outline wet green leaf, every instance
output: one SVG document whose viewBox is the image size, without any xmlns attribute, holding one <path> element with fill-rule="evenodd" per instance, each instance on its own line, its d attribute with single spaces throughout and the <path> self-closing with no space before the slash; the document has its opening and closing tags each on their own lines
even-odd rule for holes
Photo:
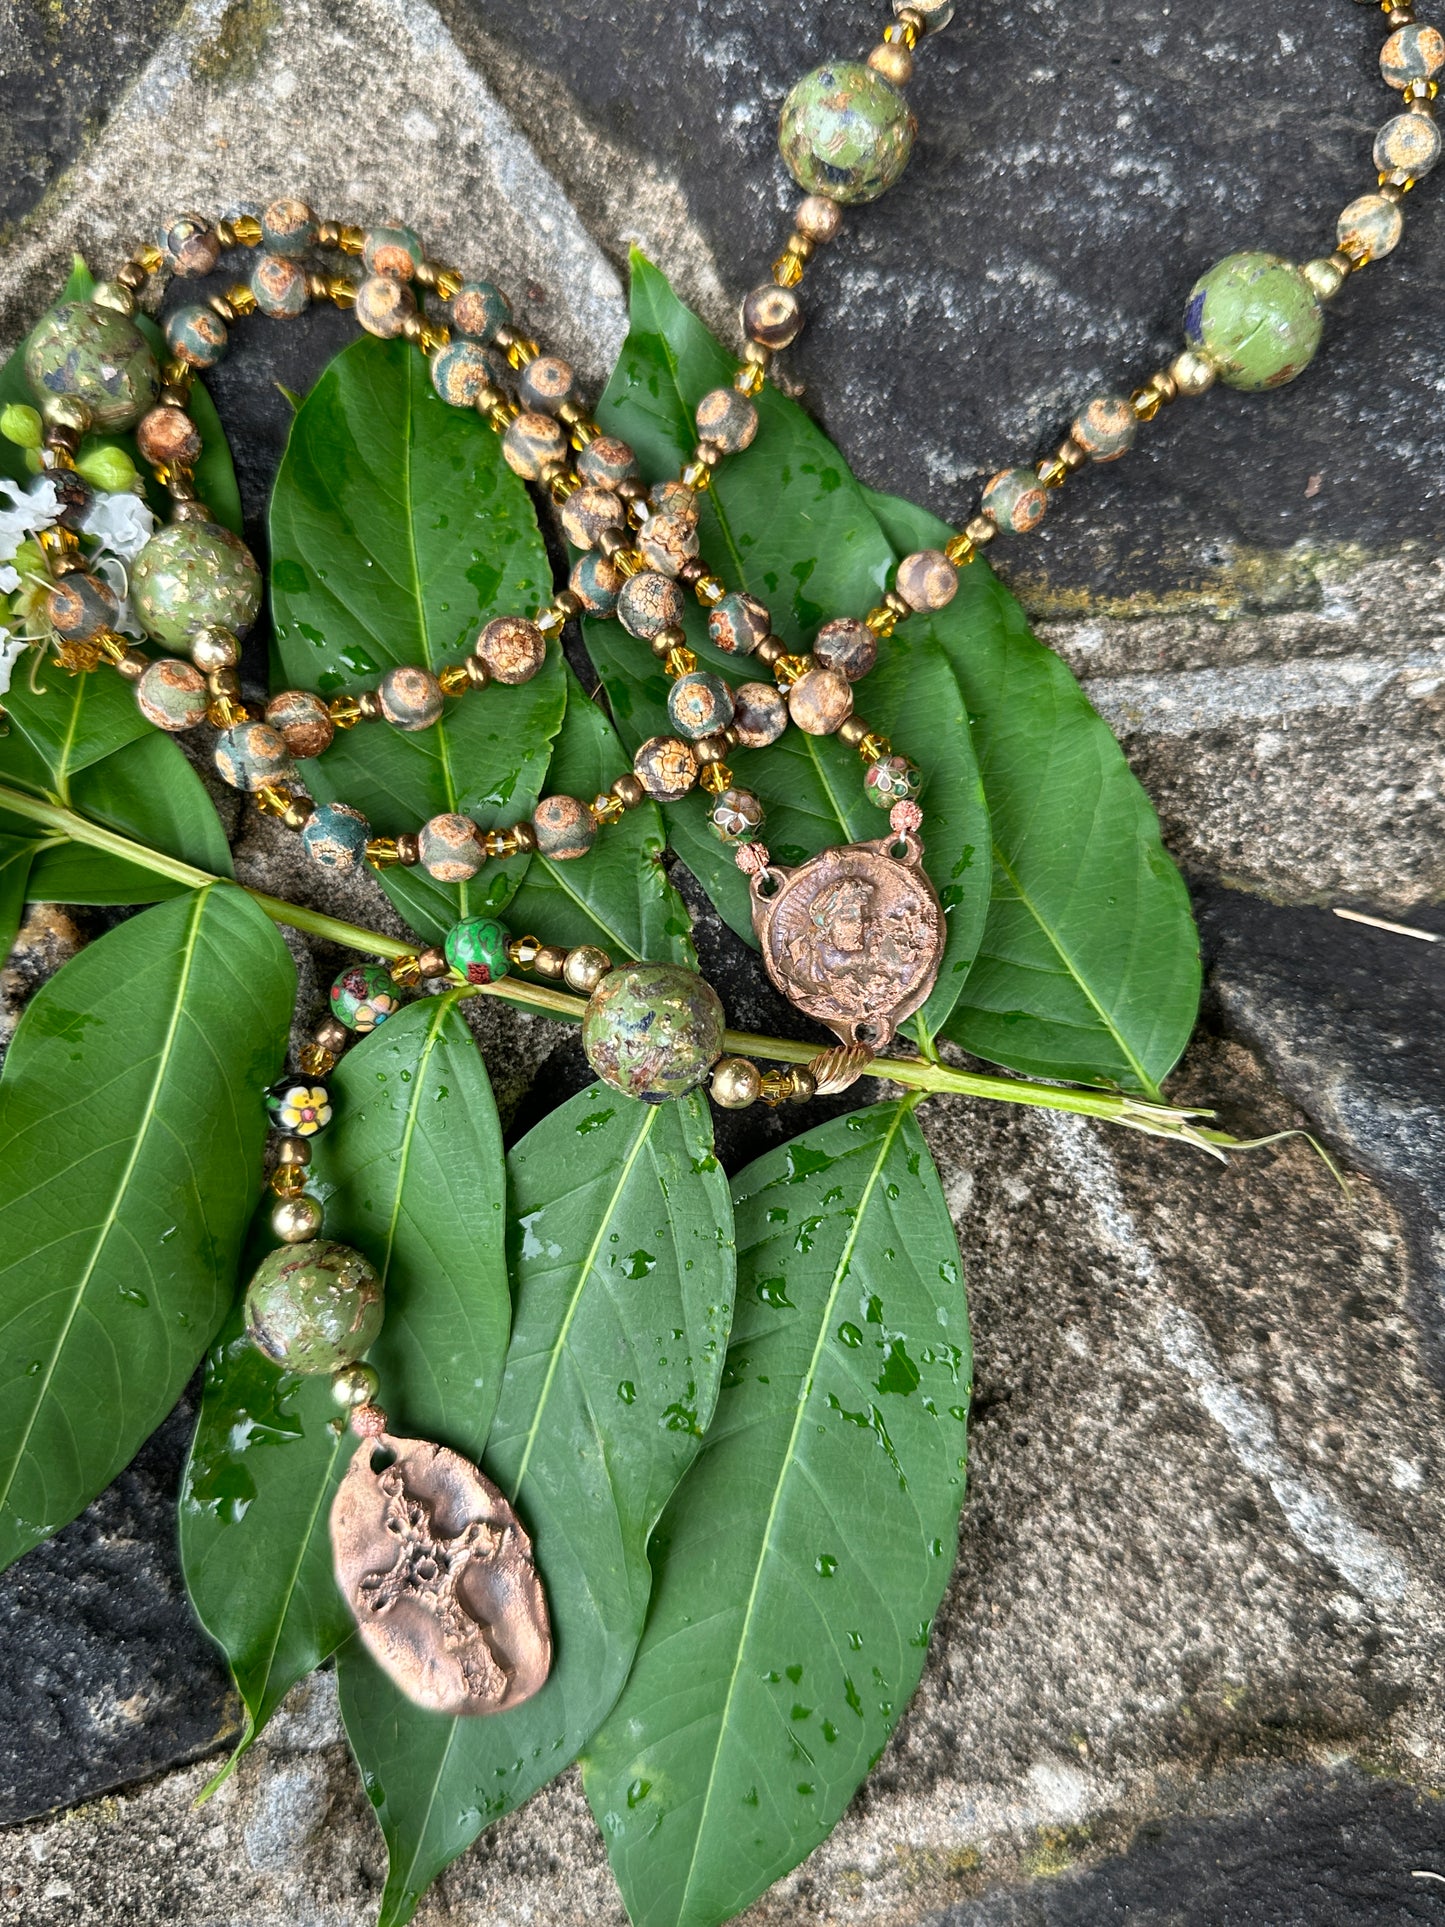
<svg viewBox="0 0 1445 1927">
<path fill-rule="evenodd" d="M 634 1103 L 597 1084 L 549 1115 L 510 1155 L 514 1329 L 503 1390 L 483 1465 L 512 1500 L 532 1538 L 552 1617 L 556 1659 L 550 1679 L 535 1699 L 507 1714 L 449 1721 L 419 1712 L 395 1692 L 357 1646 L 345 1648 L 339 1663 L 342 1705 L 349 1736 L 386 1837 L 391 1865 L 378 1927 L 401 1927 L 429 1883 L 482 1829 L 568 1765 L 615 1700 L 632 1659 L 649 1599 L 648 1534 L 667 1496 L 694 1455 L 712 1412 L 730 1317 L 734 1264 L 728 1187 L 713 1157 L 708 1107 L 698 1096 L 654 1108 Z"/>
<path fill-rule="evenodd" d="M 35 836 L 0 834 L 0 963 L 9 954 L 22 921 L 28 895 L 27 886 L 37 856 L 45 847 L 48 839 Z"/>
<path fill-rule="evenodd" d="M 673 1497 L 653 1539 L 654 1597 L 638 1658 L 619 1702 L 583 1758 L 586 1789 L 634 1927 L 712 1927 L 745 1907 L 827 1836 L 880 1752 L 919 1680 L 932 1618 L 952 1568 L 964 1481 L 970 1354 L 967 1310 L 954 1234 L 930 1153 L 907 1104 L 885 1103 L 827 1123 L 758 1160 L 735 1179 L 739 1291 L 722 1395 L 701 1455 Z"/>
</svg>

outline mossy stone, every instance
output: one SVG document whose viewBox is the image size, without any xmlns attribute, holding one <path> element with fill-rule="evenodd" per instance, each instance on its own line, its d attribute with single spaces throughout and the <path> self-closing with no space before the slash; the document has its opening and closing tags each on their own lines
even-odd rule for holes
<svg viewBox="0 0 1445 1927">
<path fill-rule="evenodd" d="M 784 102 L 779 129 L 779 148 L 786 165 L 804 190 L 848 205 L 875 200 L 898 180 L 909 158 L 918 122 L 899 90 L 869 66 L 858 62 L 831 62 L 817 68 L 797 82 Z"/>
<path fill-rule="evenodd" d="M 344 1243 L 322 1239 L 277 1248 L 264 1259 L 247 1286 L 244 1315 L 249 1338 L 266 1356 L 289 1370 L 307 1374 L 331 1373 L 362 1358 L 380 1334 L 384 1313 L 382 1282 L 367 1258 Z"/>
<path fill-rule="evenodd" d="M 24 364 L 27 379 L 38 400 L 64 396 L 80 400 L 90 409 L 95 429 L 110 432 L 131 428 L 153 404 L 161 386 L 156 356 L 135 323 L 119 312 L 84 301 L 62 303 L 42 318 L 26 344 Z"/>
<path fill-rule="evenodd" d="M 673 964 L 642 962 L 609 971 L 591 997 L 583 1020 L 582 1041 L 588 1061 L 599 1077 L 624 1094 L 648 1103 L 660 1103 L 683 1095 L 699 1086 L 722 1051 L 725 1026 L 724 1012 L 715 991 L 695 972 Z"/>
<path fill-rule="evenodd" d="M 1321 307 L 1299 267 L 1271 253 L 1247 251 L 1227 256 L 1194 284 L 1185 313 L 1185 333 L 1190 345 L 1215 362 L 1221 382 L 1248 393 L 1272 389 L 1293 380 L 1310 363 L 1319 345 L 1323 322 Z"/>
<path fill-rule="evenodd" d="M 147 634 L 169 648 L 182 648 L 202 627 L 221 626 L 244 638 L 259 611 L 262 589 L 260 571 L 247 545 L 219 524 L 186 522 L 168 525 L 153 536 L 134 561 L 131 577 L 132 601 Z"/>
</svg>

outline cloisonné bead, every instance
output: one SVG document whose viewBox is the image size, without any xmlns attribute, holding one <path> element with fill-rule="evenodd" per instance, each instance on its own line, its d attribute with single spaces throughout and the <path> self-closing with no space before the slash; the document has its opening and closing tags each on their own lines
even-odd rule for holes
<svg viewBox="0 0 1445 1927">
<path fill-rule="evenodd" d="M 315 213 L 307 203 L 298 199 L 280 198 L 267 205 L 260 217 L 263 246 L 273 254 L 289 256 L 299 255 L 315 243 L 319 224 Z"/>
<path fill-rule="evenodd" d="M 104 631 L 112 629 L 119 613 L 118 598 L 103 578 L 83 571 L 73 571 L 60 579 L 47 593 L 45 603 L 46 619 L 56 634 L 66 641 L 83 642 Z"/>
<path fill-rule="evenodd" d="M 760 601 L 745 592 L 730 592 L 722 597 L 708 612 L 708 635 L 714 646 L 727 654 L 745 656 L 753 653 L 771 631 L 770 613 Z"/>
<path fill-rule="evenodd" d="M 699 436 L 729 454 L 741 452 L 751 444 L 757 433 L 758 417 L 756 408 L 748 398 L 732 388 L 717 388 L 704 395 L 695 409 L 695 422 Z"/>
<path fill-rule="evenodd" d="M 449 929 L 444 941 L 446 959 L 452 969 L 472 985 L 483 985 L 498 981 L 510 974 L 510 964 L 507 951 L 509 934 L 504 925 L 492 918 L 477 916 L 460 920 Z"/>
<path fill-rule="evenodd" d="M 378 686 L 377 692 L 383 715 L 388 722 L 404 732 L 416 732 L 430 727 L 438 721 L 444 710 L 444 696 L 437 678 L 430 671 L 415 665 L 400 665 L 386 672 Z"/>
<path fill-rule="evenodd" d="M 1373 149 L 1374 165 L 1382 172 L 1400 172 L 1417 179 L 1430 172 L 1440 159 L 1442 137 L 1435 121 L 1427 115 L 1407 112 L 1396 116 L 1384 123 L 1377 134 Z"/>
<path fill-rule="evenodd" d="M 912 610 L 919 612 L 933 612 L 947 606 L 957 592 L 958 572 L 942 552 L 937 550 L 922 550 L 901 558 L 896 572 L 895 589 Z"/>
<path fill-rule="evenodd" d="M 1391 252 L 1399 242 L 1403 229 L 1403 217 L 1400 207 L 1379 194 L 1368 194 L 1353 201 L 1341 212 L 1337 224 L 1338 247 L 1352 255 L 1377 259 Z"/>
<path fill-rule="evenodd" d="M 586 803 L 568 795 L 553 795 L 541 799 L 534 809 L 532 820 L 538 851 L 543 855 L 558 860 L 568 860 L 585 855 L 592 847 L 597 835 L 597 822 Z"/>
<path fill-rule="evenodd" d="M 709 823 L 715 834 L 725 843 L 736 844 L 753 842 L 760 836 L 765 820 L 765 813 L 761 801 L 752 792 L 730 787 L 715 797 L 709 810 Z"/>
<path fill-rule="evenodd" d="M 1033 468 L 1020 466 L 999 472 L 986 484 L 981 497 L 981 513 L 1003 531 L 1013 533 L 1031 532 L 1042 520 L 1047 508 L 1047 493 Z"/>
<path fill-rule="evenodd" d="M 741 684 L 734 692 L 734 712 L 732 728 L 736 734 L 739 748 L 766 748 L 779 739 L 787 727 L 788 715 L 786 703 L 777 689 L 771 685 L 759 682 Z"/>
<path fill-rule="evenodd" d="M 864 775 L 863 784 L 865 796 L 880 809 L 890 810 L 895 803 L 916 800 L 922 785 L 921 771 L 904 756 L 895 754 L 881 758 L 870 765 Z"/>
<path fill-rule="evenodd" d="M 550 416 L 536 411 L 522 412 L 510 422 L 503 436 L 502 451 L 509 466 L 524 480 L 535 481 L 548 464 L 565 460 L 568 446 L 565 430 Z"/>
<path fill-rule="evenodd" d="M 1413 82 L 1429 82 L 1445 64 L 1445 37 L 1436 27 L 1420 24 L 1410 24 L 1396 30 L 1385 40 L 1380 53 L 1380 68 L 1383 79 L 1392 88 L 1402 90 Z"/>
<path fill-rule="evenodd" d="M 25 346 L 24 363 L 27 380 L 37 399 L 68 396 L 89 407 L 94 428 L 105 433 L 132 427 L 156 400 L 160 386 L 159 370 L 149 343 L 130 319 L 114 310 L 83 301 L 63 303 L 41 319 Z"/>
<path fill-rule="evenodd" d="M 401 335 L 417 310 L 415 296 L 409 283 L 388 275 L 374 274 L 361 281 L 356 290 L 354 310 L 358 324 L 369 333 L 381 338 L 394 338 Z"/>
<path fill-rule="evenodd" d="M 638 478 L 640 472 L 635 452 L 628 443 L 615 436 L 601 435 L 595 437 L 578 453 L 575 466 L 580 478 L 584 483 L 615 490 L 625 482 Z"/>
<path fill-rule="evenodd" d="M 194 421 L 183 409 L 159 405 L 142 417 L 135 430 L 138 449 L 145 460 L 157 465 L 179 464 L 192 467 L 202 451 L 202 440 Z"/>
<path fill-rule="evenodd" d="M 367 842 L 371 835 L 371 825 L 365 815 L 345 803 L 318 804 L 300 833 L 307 856 L 324 868 L 342 873 L 354 870 L 364 861 Z"/>
<path fill-rule="evenodd" d="M 1322 331 L 1322 310 L 1300 268 L 1276 255 L 1248 250 L 1225 258 L 1196 282 L 1185 310 L 1185 333 L 1190 346 L 1204 353 L 1218 367 L 1219 379 L 1232 388 L 1254 393 L 1277 387 L 1297 377 L 1314 357 Z"/>
<path fill-rule="evenodd" d="M 294 260 L 285 255 L 268 253 L 260 256 L 253 265 L 249 283 L 261 312 L 271 318 L 294 318 L 305 310 L 309 303 L 308 278 L 304 269 Z"/>
<path fill-rule="evenodd" d="M 190 662 L 174 658 L 168 658 L 150 663 L 135 684 L 135 698 L 142 715 L 156 727 L 174 733 L 196 727 L 206 716 L 208 694 L 205 679 Z"/>
<path fill-rule="evenodd" d="M 218 734 L 213 751 L 214 764 L 224 781 L 233 788 L 251 792 L 294 776 L 294 765 L 283 738 L 267 724 L 248 720 Z"/>
<path fill-rule="evenodd" d="M 192 303 L 178 308 L 166 317 L 164 328 L 167 345 L 172 356 L 193 368 L 208 369 L 219 363 L 228 350 L 229 334 L 226 322 L 207 306 Z"/>
<path fill-rule="evenodd" d="M 511 304 L 499 288 L 486 281 L 465 282 L 453 297 L 450 304 L 452 329 L 456 334 L 491 344 L 499 329 L 509 324 L 512 314 Z"/>
<path fill-rule="evenodd" d="M 312 692 L 298 689 L 281 691 L 271 698 L 265 709 L 265 721 L 282 736 L 291 754 L 298 759 L 305 760 L 319 756 L 329 747 L 334 736 L 335 726 L 325 702 Z"/>
<path fill-rule="evenodd" d="M 830 621 L 819 630 L 813 648 L 814 657 L 824 668 L 842 673 L 850 682 L 858 680 L 870 672 L 876 663 L 878 651 L 877 637 L 865 622 L 853 617 L 842 617 Z"/>
<path fill-rule="evenodd" d="M 259 569 L 246 543 L 218 523 L 174 523 L 156 531 L 131 565 L 131 601 L 147 634 L 168 648 L 182 648 L 197 629 L 220 625 L 241 638 L 250 630 L 260 606 L 262 585 Z"/>
<path fill-rule="evenodd" d="M 362 253 L 363 262 L 370 275 L 390 277 L 402 281 L 412 281 L 425 257 L 419 238 L 410 228 L 398 225 L 386 225 L 368 230 Z"/>
<path fill-rule="evenodd" d="M 197 213 L 182 213 L 170 217 L 156 229 L 155 241 L 169 270 L 179 276 L 198 277 L 208 274 L 215 268 L 220 252 L 219 236 L 205 217 Z"/>
<path fill-rule="evenodd" d="M 748 339 L 771 349 L 781 349 L 790 345 L 802 328 L 804 317 L 801 302 L 794 290 L 768 282 L 752 290 L 742 304 L 742 324 Z"/>
<path fill-rule="evenodd" d="M 734 706 L 731 690 L 723 679 L 709 671 L 694 670 L 679 677 L 674 681 L 668 695 L 668 712 L 671 723 L 681 736 L 694 741 L 727 728 L 732 721 Z"/>
<path fill-rule="evenodd" d="M 430 358 L 429 369 L 433 388 L 443 401 L 458 407 L 473 407 L 483 390 L 497 387 L 499 378 L 497 353 L 467 338 L 451 342 Z"/>
<path fill-rule="evenodd" d="M 696 755 L 688 743 L 671 736 L 655 736 L 642 743 L 634 755 L 633 770 L 648 795 L 658 802 L 668 803 L 678 800 L 696 786 L 699 770 Z"/>
<path fill-rule="evenodd" d="M 351 1247 L 329 1240 L 320 1239 L 298 1244 L 283 1244 L 266 1256 L 251 1279 L 244 1299 L 247 1336 L 265 1355 L 293 1372 L 311 1374 L 332 1373 L 360 1359 L 380 1335 L 384 1312 L 382 1283 L 369 1261 Z"/>
<path fill-rule="evenodd" d="M 695 491 L 687 484 L 678 479 L 674 478 L 654 484 L 648 494 L 649 505 L 657 514 L 673 516 L 684 521 L 691 520 L 695 522 L 697 514 L 697 499 Z"/>
<path fill-rule="evenodd" d="M 586 612 L 604 617 L 612 615 L 617 606 L 625 579 L 613 563 L 594 550 L 583 554 L 574 565 L 569 578 L 569 588 L 578 598 Z"/>
<path fill-rule="evenodd" d="M 347 967 L 334 980 L 329 995 L 331 1015 L 347 1028 L 361 1034 L 368 1034 L 400 1008 L 400 999 L 394 982 L 384 965 L 360 962 Z"/>
<path fill-rule="evenodd" d="M 485 664 L 494 680 L 502 684 L 517 685 L 527 682 L 539 672 L 545 660 L 546 650 L 545 638 L 536 623 L 522 617 L 504 616 L 492 620 L 483 627 L 475 646 L 475 654 Z"/>
<path fill-rule="evenodd" d="M 804 673 L 787 692 L 788 711 L 793 722 L 807 734 L 821 736 L 834 734 L 852 712 L 854 700 L 851 684 L 845 676 L 834 670 L 819 666 Z"/>
<path fill-rule="evenodd" d="M 822 65 L 797 82 L 786 99 L 780 120 L 779 149 L 790 172 L 803 189 L 846 205 L 873 201 L 897 181 L 907 163 L 916 131 L 917 121 L 899 91 L 863 62 L 836 62 Z"/>
<path fill-rule="evenodd" d="M 265 1108 L 275 1128 L 287 1135 L 307 1137 L 319 1134 L 333 1118 L 329 1091 L 324 1084 L 287 1078 L 268 1087 L 264 1095 Z"/>
<path fill-rule="evenodd" d="M 616 616 L 628 633 L 640 639 L 650 640 L 669 628 L 681 623 L 685 608 L 684 595 L 675 581 L 654 571 L 641 571 L 626 581 L 617 599 Z"/>
<path fill-rule="evenodd" d="M 517 377 L 518 398 L 524 408 L 551 415 L 577 396 L 575 373 L 570 363 L 557 356 L 542 354 L 523 366 Z"/>
<path fill-rule="evenodd" d="M 643 525 L 638 537 L 638 547 L 649 566 L 668 576 L 676 576 L 684 564 L 698 554 L 699 540 L 695 522 L 673 513 L 661 512 L 655 514 Z"/>
<path fill-rule="evenodd" d="M 1118 459 L 1133 447 L 1137 433 L 1138 421 L 1128 397 L 1099 392 L 1085 403 L 1071 426 L 1071 438 L 1096 463 L 1106 463 Z"/>
<path fill-rule="evenodd" d="M 485 858 L 477 838 L 477 826 L 470 818 L 459 813 L 438 814 L 423 824 L 418 834 L 418 862 L 435 880 L 446 882 L 463 882 L 476 875 Z"/>
<path fill-rule="evenodd" d="M 610 1086 L 643 1102 L 658 1103 L 682 1096 L 699 1085 L 722 1051 L 725 1023 L 723 1009 L 713 989 L 697 973 L 671 964 L 642 962 L 608 972 L 591 996 L 582 1024 L 583 1047 L 591 1068 Z"/>
<path fill-rule="evenodd" d="M 563 534 L 571 545 L 580 549 L 595 549 L 605 531 L 619 529 L 625 525 L 626 513 L 621 499 L 611 491 L 595 485 L 585 485 L 572 493 L 562 507 L 560 517 Z"/>
</svg>

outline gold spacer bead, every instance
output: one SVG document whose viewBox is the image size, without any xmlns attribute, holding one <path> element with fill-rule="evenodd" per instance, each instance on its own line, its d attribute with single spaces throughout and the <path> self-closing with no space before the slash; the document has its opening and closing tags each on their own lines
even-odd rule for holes
<svg viewBox="0 0 1445 1927">
<path fill-rule="evenodd" d="M 254 291 L 247 284 L 238 283 L 225 291 L 225 299 L 232 307 L 236 316 L 250 316 L 256 312 L 258 304 Z"/>
<path fill-rule="evenodd" d="M 864 619 L 866 625 L 880 638 L 890 638 L 897 625 L 897 616 L 894 610 L 885 606 L 878 606 L 868 612 Z"/>
<path fill-rule="evenodd" d="M 857 748 L 870 732 L 870 725 L 855 712 L 849 715 L 834 733 L 839 741 L 847 748 Z"/>
<path fill-rule="evenodd" d="M 138 292 L 144 287 L 147 277 L 146 270 L 133 261 L 123 266 L 115 276 L 116 282 L 134 292 Z"/>
<path fill-rule="evenodd" d="M 369 839 L 365 846 L 365 855 L 368 862 L 378 869 L 394 867 L 400 863 L 401 857 L 397 839 L 383 837 Z"/>
<path fill-rule="evenodd" d="M 749 397 L 757 395 L 766 383 L 766 369 L 759 363 L 745 363 L 738 368 L 733 377 L 732 386 L 738 392 Z"/>
<path fill-rule="evenodd" d="M 870 732 L 857 744 L 858 754 L 863 762 L 870 765 L 892 754 L 892 743 L 886 736 Z"/>
<path fill-rule="evenodd" d="M 305 828 L 314 812 L 314 807 L 309 796 L 297 795 L 282 818 L 285 827 L 294 832 L 298 832 Z"/>
<path fill-rule="evenodd" d="M 509 940 L 506 947 L 507 957 L 514 967 L 529 970 L 533 968 L 537 956 L 542 947 L 539 940 L 532 934 Z"/>
<path fill-rule="evenodd" d="M 236 217 L 229 225 L 235 243 L 247 247 L 259 246 L 262 238 L 262 229 L 260 221 L 255 216 L 243 214 Z"/>
<path fill-rule="evenodd" d="M 997 527 L 988 516 L 979 515 L 972 518 L 966 525 L 964 531 L 974 543 L 976 548 L 982 548 L 993 541 L 998 533 Z"/>
<path fill-rule="evenodd" d="M 302 1070 L 311 1076 L 323 1076 L 333 1069 L 338 1061 L 336 1054 L 325 1046 L 315 1042 L 308 1042 L 298 1050 L 298 1062 Z"/>
<path fill-rule="evenodd" d="M 898 89 L 904 87 L 913 76 L 914 66 L 912 51 L 901 37 L 890 38 L 890 30 L 886 29 L 883 42 L 871 49 L 867 57 L 867 66 Z"/>
<path fill-rule="evenodd" d="M 668 675 L 677 678 L 696 670 L 698 662 L 695 652 L 685 645 L 672 645 L 663 660 L 663 667 Z"/>
<path fill-rule="evenodd" d="M 255 792 L 256 808 L 263 814 L 283 818 L 291 808 L 295 800 L 294 792 L 282 784 L 265 784 Z"/>
<path fill-rule="evenodd" d="M 703 768 L 698 779 L 700 787 L 712 794 L 720 794 L 733 786 L 733 775 L 730 769 L 724 762 L 709 763 Z"/>
<path fill-rule="evenodd" d="M 956 567 L 966 566 L 975 558 L 976 548 L 971 538 L 965 533 L 955 533 L 944 546 L 943 552 L 948 560 Z"/>
<path fill-rule="evenodd" d="M 646 792 L 640 780 L 633 772 L 628 772 L 613 781 L 609 788 L 609 793 L 627 809 L 639 807 L 646 797 Z"/>
<path fill-rule="evenodd" d="M 1044 459 L 1037 464 L 1036 472 L 1043 485 L 1047 488 L 1061 487 L 1071 471 L 1068 465 L 1056 455 Z"/>
<path fill-rule="evenodd" d="M 696 600 L 705 607 L 712 607 L 722 600 L 726 593 L 725 585 L 717 578 L 709 573 L 698 578 L 693 585 Z"/>
<path fill-rule="evenodd" d="M 567 948 L 563 946 L 548 944 L 539 948 L 533 968 L 536 974 L 555 980 L 560 980 L 564 973 L 567 955 Z"/>
<path fill-rule="evenodd" d="M 219 248 L 223 251 L 231 248 L 237 245 L 237 240 L 234 223 L 225 219 L 217 219 L 214 228 Z"/>
<path fill-rule="evenodd" d="M 445 977 L 450 974 L 450 967 L 443 950 L 433 946 L 424 946 L 418 954 L 418 961 L 423 979 L 432 979 Z"/>
<path fill-rule="evenodd" d="M 249 719 L 250 713 L 246 706 L 227 697 L 221 697 L 209 703 L 206 713 L 208 722 L 218 730 L 227 730 Z"/>
<path fill-rule="evenodd" d="M 134 262 L 145 274 L 150 275 L 158 273 L 164 265 L 164 257 L 160 249 L 153 245 L 148 244 L 137 248 L 133 257 Z"/>
<path fill-rule="evenodd" d="M 465 693 L 471 689 L 473 682 L 468 663 L 448 665 L 438 673 L 438 683 L 445 695 L 455 697 Z"/>
<path fill-rule="evenodd" d="M 360 256 L 364 251 L 366 239 L 365 229 L 352 225 L 342 225 L 337 236 L 336 245 L 344 253 Z"/>
</svg>

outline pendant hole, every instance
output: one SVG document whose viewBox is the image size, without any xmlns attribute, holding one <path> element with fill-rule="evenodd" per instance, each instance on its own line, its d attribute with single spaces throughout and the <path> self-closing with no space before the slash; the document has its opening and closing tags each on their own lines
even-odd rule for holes
<svg viewBox="0 0 1445 1927">
<path fill-rule="evenodd" d="M 857 1044 L 870 1047 L 879 1042 L 879 1032 L 875 1026 L 866 1022 L 859 1022 L 853 1026 L 853 1034 L 854 1040 Z"/>
<path fill-rule="evenodd" d="M 770 869 L 759 874 L 754 885 L 756 894 L 765 901 L 770 900 L 776 896 L 782 887 L 782 879 L 777 871 Z"/>
<path fill-rule="evenodd" d="M 911 845 L 907 837 L 901 837 L 889 846 L 888 854 L 894 861 L 903 862 L 908 860 L 911 854 Z"/>
<path fill-rule="evenodd" d="M 370 1469 L 373 1474 L 379 1474 L 387 1470 L 396 1463 L 396 1453 L 387 1447 L 377 1446 L 373 1451 L 370 1461 Z"/>
</svg>

